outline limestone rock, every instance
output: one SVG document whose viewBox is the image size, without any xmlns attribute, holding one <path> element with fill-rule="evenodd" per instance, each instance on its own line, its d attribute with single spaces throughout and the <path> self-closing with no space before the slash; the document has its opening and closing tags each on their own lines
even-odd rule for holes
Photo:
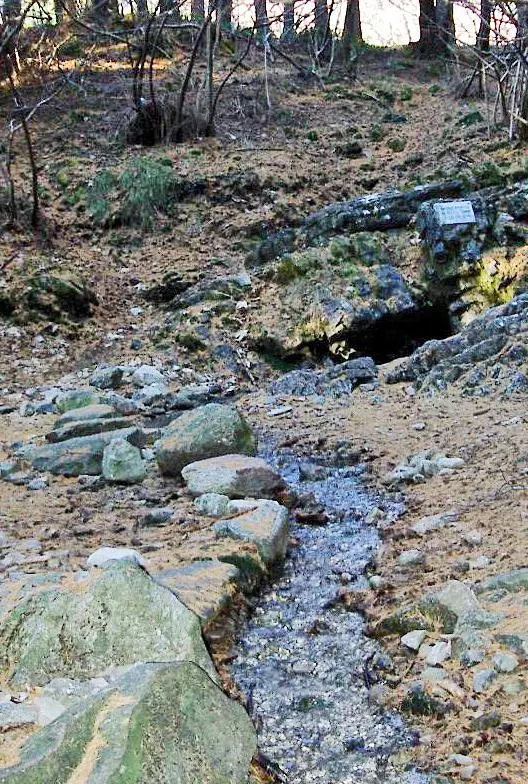
<svg viewBox="0 0 528 784">
<path fill-rule="evenodd" d="M 171 781 L 206 784 L 247 784 L 250 762 L 256 750 L 256 736 L 250 720 L 240 704 L 230 700 L 201 668 L 190 662 L 138 664 L 129 669 L 110 685 L 90 698 L 80 701 L 28 741 L 21 752 L 19 765 L 0 771 L 0 783 L 7 784 L 38 782 L 42 784 L 64 784 L 75 781 L 87 781 L 108 784 L 135 782 L 139 784 L 158 784 Z"/>
<path fill-rule="evenodd" d="M 116 438 L 109 443 L 104 449 L 102 462 L 102 473 L 105 479 L 112 482 L 130 484 L 141 482 L 145 478 L 146 474 L 145 464 L 141 457 L 140 449 L 121 438 Z"/>
<path fill-rule="evenodd" d="M 288 510 L 276 501 L 238 501 L 238 513 L 232 518 L 220 521 L 214 524 L 213 529 L 218 537 L 230 537 L 235 539 L 254 543 L 264 563 L 269 564 L 282 560 L 285 556 L 289 537 L 288 518 Z"/>
<path fill-rule="evenodd" d="M 272 498 L 285 490 L 285 484 L 281 477 L 262 459 L 238 454 L 229 454 L 223 456 L 195 462 L 189 464 L 181 472 L 190 493 L 196 496 L 208 493 L 216 493 L 234 498 L 252 497 L 257 498 Z"/>
<path fill-rule="evenodd" d="M 198 618 L 181 603 L 171 592 L 154 582 L 144 570 L 130 561 L 116 561 L 100 572 L 93 569 L 90 579 L 69 591 L 57 589 L 34 594 L 5 617 L 0 627 L 0 647 L 7 676 L 12 684 L 42 685 L 57 677 L 90 678 L 114 666 L 130 665 L 142 661 L 194 661 L 214 677 L 214 670 L 201 636 Z"/>
<path fill-rule="evenodd" d="M 254 455 L 256 451 L 256 440 L 249 426 L 234 407 L 212 403 L 184 413 L 170 424 L 165 434 L 156 444 L 156 457 L 162 473 L 177 477 L 185 466 L 196 461 L 233 453 Z"/>
</svg>

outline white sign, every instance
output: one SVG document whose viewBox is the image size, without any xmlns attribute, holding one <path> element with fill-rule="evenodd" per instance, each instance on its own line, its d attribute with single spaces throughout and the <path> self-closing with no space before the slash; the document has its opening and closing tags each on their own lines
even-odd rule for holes
<svg viewBox="0 0 528 784">
<path fill-rule="evenodd" d="M 441 202 L 434 204 L 434 209 L 435 215 L 440 225 L 471 224 L 476 223 L 473 207 L 471 202 L 467 200 L 456 200 L 458 201 Z"/>
</svg>

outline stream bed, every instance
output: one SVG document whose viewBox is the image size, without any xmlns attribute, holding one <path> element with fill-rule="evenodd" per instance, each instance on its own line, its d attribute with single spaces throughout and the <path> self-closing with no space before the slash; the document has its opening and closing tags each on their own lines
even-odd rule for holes
<svg viewBox="0 0 528 784">
<path fill-rule="evenodd" d="M 374 641 L 364 637 L 364 619 L 334 600 L 340 586 L 360 587 L 365 585 L 364 571 L 379 542 L 375 528 L 365 522 L 368 512 L 378 505 L 395 518 L 403 509 L 367 492 L 360 482 L 361 468 L 328 468 L 320 481 L 300 481 L 299 460 L 290 453 L 270 453 L 261 455 L 278 469 L 289 485 L 300 493 L 312 493 L 325 508 L 331 522 L 320 526 L 292 524 L 291 534 L 299 544 L 291 549 L 279 578 L 257 601 L 256 608 L 238 643 L 237 657 L 232 666 L 233 677 L 248 697 L 253 718 L 257 727 L 261 752 L 277 766 L 278 780 L 299 784 L 427 784 L 429 778 L 414 771 L 395 772 L 389 756 L 414 742 L 413 735 L 401 718 L 380 708 L 369 699 L 366 674 L 375 656 L 383 663 L 385 656 Z"/>
</svg>

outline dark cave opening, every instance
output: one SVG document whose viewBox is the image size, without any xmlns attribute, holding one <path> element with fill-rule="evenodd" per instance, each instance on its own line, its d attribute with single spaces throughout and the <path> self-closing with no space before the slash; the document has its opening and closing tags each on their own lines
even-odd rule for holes
<svg viewBox="0 0 528 784">
<path fill-rule="evenodd" d="M 353 356 L 370 356 L 378 364 L 383 364 L 392 360 L 409 355 L 426 342 L 433 339 L 444 339 L 454 334 L 449 310 L 447 304 L 436 304 L 422 307 L 411 312 L 383 317 L 373 324 L 367 329 L 350 337 L 350 345 L 357 353 Z"/>
</svg>

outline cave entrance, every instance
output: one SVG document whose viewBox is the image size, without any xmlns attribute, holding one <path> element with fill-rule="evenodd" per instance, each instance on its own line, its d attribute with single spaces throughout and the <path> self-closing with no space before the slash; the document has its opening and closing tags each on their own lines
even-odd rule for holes
<svg viewBox="0 0 528 784">
<path fill-rule="evenodd" d="M 448 306 L 443 304 L 437 304 L 422 307 L 414 311 L 396 315 L 384 316 L 364 331 L 350 336 L 349 341 L 345 339 L 356 352 L 353 356 L 369 356 L 378 364 L 383 364 L 404 356 L 408 356 L 420 346 L 431 339 L 445 339 L 453 334 L 453 330 Z"/>
</svg>

